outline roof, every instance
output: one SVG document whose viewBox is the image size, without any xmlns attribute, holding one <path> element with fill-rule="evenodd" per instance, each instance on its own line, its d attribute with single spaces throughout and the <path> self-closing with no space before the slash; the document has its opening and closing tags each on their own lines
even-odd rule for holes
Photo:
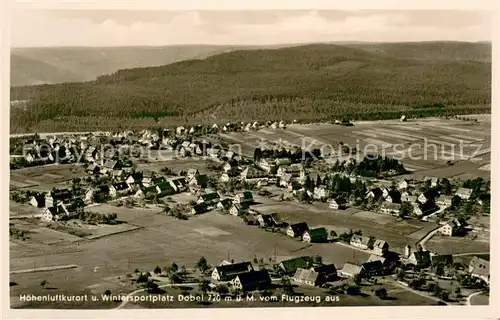
<svg viewBox="0 0 500 320">
<path fill-rule="evenodd" d="M 208 176 L 204 174 L 205 175 L 197 175 L 194 177 L 194 181 L 195 181 L 197 185 L 205 185 L 208 181 Z"/>
<path fill-rule="evenodd" d="M 319 273 L 314 271 L 314 270 L 309 269 L 297 268 L 297 269 L 293 277 L 295 279 L 300 281 L 316 283 L 319 277 Z"/>
<path fill-rule="evenodd" d="M 160 176 L 158 176 L 152 179 L 152 181 L 153 184 L 158 184 L 163 183 L 167 181 L 165 178 L 166 177 Z"/>
<path fill-rule="evenodd" d="M 263 221 L 265 225 L 269 225 L 273 224 L 273 222 L 272 218 L 270 214 L 262 214 L 258 216 L 259 219 L 260 217 Z"/>
<path fill-rule="evenodd" d="M 214 192 L 210 193 L 204 194 L 200 196 L 203 200 L 204 201 L 212 201 L 220 198 L 219 194 L 217 192 Z"/>
<path fill-rule="evenodd" d="M 237 277 L 239 280 L 242 286 L 245 287 L 251 285 L 259 284 L 264 283 L 271 283 L 271 279 L 267 270 L 261 270 L 257 271 L 253 270 L 251 271 L 244 272 L 238 274 Z"/>
<path fill-rule="evenodd" d="M 63 200 L 68 199 L 72 197 L 72 194 L 70 190 L 68 189 L 57 189 L 52 191 L 51 192 L 51 196 L 53 199 L 54 200 Z"/>
<path fill-rule="evenodd" d="M 488 276 L 489 276 L 490 272 L 490 263 L 489 258 L 488 256 L 488 260 L 480 258 L 481 257 L 475 256 L 471 259 L 471 260 L 469 265 L 473 267 L 472 273 L 479 275 Z M 484 267 L 481 268 L 480 265 Z"/>
<path fill-rule="evenodd" d="M 429 251 L 414 251 L 413 254 L 418 264 L 426 264 L 430 263 L 430 255 Z"/>
<path fill-rule="evenodd" d="M 386 241 L 380 239 L 376 239 L 373 246 L 375 248 L 380 248 L 380 249 L 384 248 L 384 246 L 388 245 Z"/>
<path fill-rule="evenodd" d="M 233 204 L 233 208 L 234 206 L 238 211 L 245 210 L 249 209 L 249 205 L 246 203 L 235 203 L 237 204 Z"/>
<path fill-rule="evenodd" d="M 328 232 L 327 232 L 326 228 L 322 227 L 318 228 L 310 229 L 307 231 L 311 237 L 317 237 L 328 236 Z"/>
<path fill-rule="evenodd" d="M 187 172 L 188 175 L 195 175 L 199 173 L 198 169 L 189 169 Z"/>
<path fill-rule="evenodd" d="M 67 211 L 69 212 L 73 212 L 74 211 L 78 208 L 82 208 L 84 207 L 84 203 L 82 199 L 78 198 L 75 198 L 74 200 L 67 205 L 65 206 Z"/>
<path fill-rule="evenodd" d="M 309 228 L 306 222 L 302 222 L 298 223 L 292 224 L 288 227 L 292 229 L 295 234 L 297 234 L 301 235 L 306 231 L 309 229 Z"/>
<path fill-rule="evenodd" d="M 117 167 L 118 163 L 116 160 L 106 160 L 104 164 L 104 167 L 111 169 L 115 169 Z"/>
<path fill-rule="evenodd" d="M 453 263 L 453 256 L 451 255 L 432 255 L 430 256 L 432 265 L 441 264 L 449 264 Z"/>
<path fill-rule="evenodd" d="M 204 213 L 208 211 L 208 209 L 206 203 L 200 203 L 192 206 L 192 208 L 195 212 L 197 214 Z"/>
<path fill-rule="evenodd" d="M 471 195 L 473 190 L 469 188 L 460 187 L 456 192 L 456 194 L 469 195 L 469 196 Z"/>
<path fill-rule="evenodd" d="M 366 262 L 362 264 L 362 268 L 366 271 L 368 272 L 375 271 L 379 271 L 383 269 L 383 265 L 382 261 L 378 260 L 373 260 L 375 261 Z"/>
<path fill-rule="evenodd" d="M 303 257 L 298 257 L 286 260 L 281 261 L 280 263 L 283 267 L 286 273 L 287 272 L 294 272 L 299 268 L 307 268 L 312 263 L 312 259 L 310 257 L 306 256 L 301 256 Z"/>
<path fill-rule="evenodd" d="M 228 209 L 232 204 L 232 199 L 228 198 L 224 199 L 223 199 L 218 202 L 225 208 Z"/>
<path fill-rule="evenodd" d="M 359 274 L 361 271 L 361 266 L 354 264 L 346 262 L 341 270 L 341 272 L 348 274 L 355 275 Z"/>
<path fill-rule="evenodd" d="M 312 267 L 311 269 L 320 274 L 326 276 L 336 274 L 337 270 L 334 264 L 322 264 L 324 265 L 316 266 Z"/>
<path fill-rule="evenodd" d="M 377 255 L 371 254 L 367 261 L 365 262 L 380 261 L 383 263 L 385 262 L 385 258 Z"/>
<path fill-rule="evenodd" d="M 357 235 L 358 234 L 353 234 L 351 238 L 350 242 L 359 242 L 360 244 L 367 245 L 370 243 L 371 239 L 370 237 Z"/>
<path fill-rule="evenodd" d="M 113 184 L 113 188 L 114 186 L 115 190 L 120 191 L 124 190 L 129 188 L 128 184 L 125 182 L 120 182 Z"/>
<path fill-rule="evenodd" d="M 127 179 L 131 177 L 136 181 L 144 179 L 143 178 L 143 173 L 141 172 L 133 172 L 135 173 L 131 173 L 127 178 Z"/>
<path fill-rule="evenodd" d="M 373 193 L 376 196 L 380 196 L 382 195 L 382 191 L 381 188 L 377 187 L 378 188 L 374 188 L 368 191 L 367 194 Z"/>
<path fill-rule="evenodd" d="M 238 196 L 244 199 L 248 200 L 252 200 L 253 198 L 252 192 L 250 191 L 245 191 L 243 192 L 238 194 L 237 196 Z"/>
<path fill-rule="evenodd" d="M 253 266 L 252 266 L 251 262 L 245 261 L 246 262 L 242 262 L 217 266 L 216 268 L 220 276 L 224 277 L 225 276 L 230 276 L 237 275 L 239 274 L 248 272 L 253 270 Z"/>
<path fill-rule="evenodd" d="M 164 183 L 157 184 L 155 187 L 159 189 L 161 191 L 172 190 L 173 188 L 173 186 L 168 182 L 162 182 Z"/>
</svg>

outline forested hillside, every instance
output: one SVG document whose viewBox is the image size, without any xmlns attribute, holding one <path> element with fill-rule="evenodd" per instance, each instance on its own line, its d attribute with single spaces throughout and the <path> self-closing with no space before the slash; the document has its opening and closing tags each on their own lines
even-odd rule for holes
<svg viewBox="0 0 500 320">
<path fill-rule="evenodd" d="M 490 103 L 491 77 L 491 62 L 459 61 L 398 58 L 384 53 L 377 53 L 347 46 L 319 44 L 277 49 L 244 50 L 225 53 L 198 60 L 183 61 L 164 66 L 121 70 L 91 82 L 12 88 L 11 100 L 31 99 L 26 109 L 12 109 L 11 125 L 13 131 L 25 131 L 32 126 L 41 130 L 85 130 L 118 126 L 141 127 L 162 124 L 205 122 L 221 122 L 231 120 L 271 120 L 275 119 L 313 121 L 345 117 L 352 119 L 379 119 L 399 117 L 403 113 L 409 116 L 419 116 L 479 112 L 488 112 Z"/>
<path fill-rule="evenodd" d="M 371 43 L 349 44 L 350 47 L 362 49 L 371 52 L 379 53 L 401 58 L 424 60 L 437 60 L 460 61 L 466 61 L 491 62 L 492 52 L 492 47 L 491 43 L 483 42 L 472 43 L 466 42 L 442 41 L 435 41 L 433 42 L 385 43 Z"/>
</svg>

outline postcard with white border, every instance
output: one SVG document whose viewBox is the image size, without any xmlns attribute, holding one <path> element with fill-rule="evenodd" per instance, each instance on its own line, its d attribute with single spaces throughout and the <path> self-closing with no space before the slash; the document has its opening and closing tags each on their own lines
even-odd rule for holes
<svg viewBox="0 0 500 320">
<path fill-rule="evenodd" d="M 85 2 L 23 1 L 5 3 L 2 37 L 2 98 L 10 166 L 5 172 L 4 249 L 4 309 L 15 318 L 145 317 L 198 318 L 303 316 L 354 318 L 498 318 L 495 251 L 495 187 L 495 123 L 494 101 L 497 7 L 494 1 L 473 2 L 429 1 L 232 1 L 206 1 Z"/>
</svg>

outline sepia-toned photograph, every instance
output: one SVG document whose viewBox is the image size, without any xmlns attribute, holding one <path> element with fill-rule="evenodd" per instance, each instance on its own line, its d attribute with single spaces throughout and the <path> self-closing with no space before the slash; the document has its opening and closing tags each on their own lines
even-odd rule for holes
<svg viewBox="0 0 500 320">
<path fill-rule="evenodd" d="M 490 305 L 490 246 L 492 67 L 493 12 L 481 10 L 332 9 L 256 10 L 151 10 L 36 8 L 17 2 L 10 16 L 10 148 L 9 213 L 9 278 L 10 308 L 67 310 L 314 307 L 485 306 Z"/>
</svg>

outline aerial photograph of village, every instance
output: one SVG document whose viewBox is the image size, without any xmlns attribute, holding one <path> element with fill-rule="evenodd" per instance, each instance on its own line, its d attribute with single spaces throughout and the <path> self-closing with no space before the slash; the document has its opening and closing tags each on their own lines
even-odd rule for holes
<svg viewBox="0 0 500 320">
<path fill-rule="evenodd" d="M 490 268 L 491 46 L 487 16 L 480 12 L 357 11 L 155 12 L 20 10 L 12 26 L 10 109 L 10 207 L 9 224 L 10 304 L 12 309 L 106 309 L 391 306 L 465 306 L 489 304 Z M 366 30 L 356 25 L 367 20 Z"/>
</svg>

